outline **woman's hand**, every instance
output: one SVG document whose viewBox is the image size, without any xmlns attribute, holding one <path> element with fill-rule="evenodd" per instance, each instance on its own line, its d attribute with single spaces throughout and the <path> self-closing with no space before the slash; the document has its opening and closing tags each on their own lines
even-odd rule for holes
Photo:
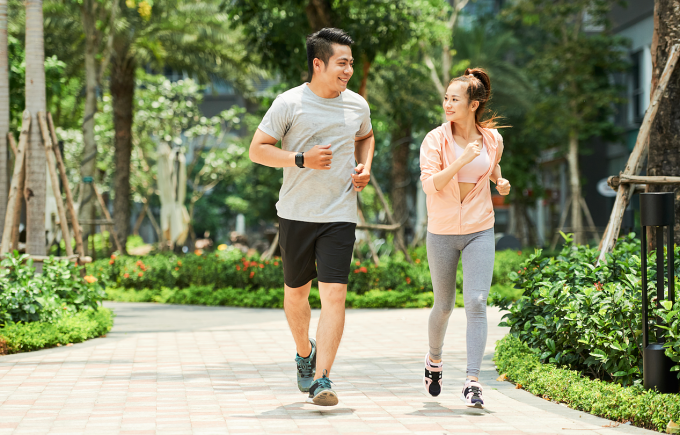
<svg viewBox="0 0 680 435">
<path fill-rule="evenodd" d="M 476 157 L 480 155 L 481 151 L 481 147 L 476 139 L 474 142 L 468 144 L 460 158 L 465 165 L 473 161 Z"/>
<path fill-rule="evenodd" d="M 496 184 L 496 188 L 499 193 L 499 194 L 504 196 L 509 194 L 511 186 L 508 180 L 503 178 L 498 178 Z"/>
</svg>

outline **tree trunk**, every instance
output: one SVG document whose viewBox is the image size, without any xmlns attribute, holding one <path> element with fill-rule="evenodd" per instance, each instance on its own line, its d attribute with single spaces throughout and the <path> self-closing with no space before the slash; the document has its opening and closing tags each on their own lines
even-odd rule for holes
<svg viewBox="0 0 680 435">
<path fill-rule="evenodd" d="M 408 123 L 397 126 L 392 135 L 392 172 L 391 176 L 392 180 L 390 192 L 394 218 L 398 224 L 405 221 L 408 216 L 407 193 L 407 188 L 410 181 L 408 166 L 408 162 L 411 139 L 411 125 L 409 121 Z M 395 236 L 404 241 L 404 226 L 395 232 Z M 407 246 L 404 242 L 402 246 Z"/>
<path fill-rule="evenodd" d="M 7 12 L 8 4 L 8 0 L 0 0 L 0 239 L 3 232 L 8 199 L 9 176 L 10 172 L 8 162 L 8 153 L 7 134 L 9 130 L 10 115 L 9 110 L 9 86 L 8 63 L 8 35 L 7 31 L 8 17 Z"/>
<path fill-rule="evenodd" d="M 84 57 L 85 65 L 86 92 L 85 99 L 83 125 L 83 152 L 81 160 L 81 181 L 87 178 L 94 179 L 95 173 L 97 150 L 94 131 L 95 123 L 95 115 L 97 111 L 97 100 L 98 74 L 96 57 L 98 53 L 99 33 L 96 27 L 96 18 L 94 9 L 96 0 L 85 0 L 81 7 L 81 12 L 85 37 L 85 53 Z M 95 196 L 90 183 L 82 185 L 81 198 L 81 207 L 78 213 L 81 219 L 88 219 L 94 214 L 95 204 Z M 92 225 L 83 225 L 82 230 L 84 234 L 90 234 Z"/>
<path fill-rule="evenodd" d="M 680 147 L 677 142 L 680 135 L 680 67 L 676 66 L 668 84 L 650 131 L 647 174 L 651 176 L 680 176 Z M 677 2 L 666 0 L 656 0 L 654 15 L 654 32 L 651 50 L 653 67 L 652 84 L 652 89 L 655 89 L 665 66 L 672 46 L 680 41 L 680 10 L 677 6 Z M 675 243 L 680 243 L 680 194 L 676 186 L 670 185 L 648 185 L 648 192 L 675 192 L 675 220 L 674 233 Z"/>
<path fill-rule="evenodd" d="M 331 2 L 328 0 L 309 0 L 309 1 L 305 9 L 309 24 L 313 32 L 318 31 L 326 27 L 332 27 L 332 17 L 331 19 L 332 9 Z"/>
<path fill-rule="evenodd" d="M 583 229 L 582 211 L 580 202 L 581 194 L 581 190 L 579 166 L 578 162 L 579 150 L 578 134 L 575 130 L 571 130 L 569 134 L 569 142 L 568 161 L 569 167 L 570 189 L 572 198 L 571 219 L 571 229 L 574 235 L 574 244 L 583 244 L 585 240 Z"/>
<path fill-rule="evenodd" d="M 32 118 L 29 137 L 27 157 L 25 195 L 27 207 L 27 231 L 26 252 L 33 255 L 46 255 L 45 214 L 46 190 L 46 157 L 37 116 L 38 112 L 46 110 L 46 89 L 44 63 L 43 4 L 42 0 L 25 0 L 26 11 L 25 76 L 26 107 L 30 112 Z"/>
<path fill-rule="evenodd" d="M 131 214 L 130 205 L 130 170 L 132 146 L 132 131 L 135 71 L 134 60 L 128 56 L 129 52 L 127 46 L 122 49 L 117 49 L 111 63 L 111 82 L 110 86 L 113 103 L 115 137 L 114 142 L 115 149 L 114 204 L 114 227 L 122 249 L 125 250 L 125 243 L 127 239 Z"/>
</svg>

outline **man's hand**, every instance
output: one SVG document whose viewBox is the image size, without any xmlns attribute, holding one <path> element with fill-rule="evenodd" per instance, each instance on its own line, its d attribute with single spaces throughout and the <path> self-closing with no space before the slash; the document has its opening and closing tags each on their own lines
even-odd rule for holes
<svg viewBox="0 0 680 435">
<path fill-rule="evenodd" d="M 365 168 L 364 164 L 359 164 L 355 169 L 356 174 L 352 174 L 352 182 L 354 186 L 354 190 L 358 192 L 362 191 L 365 186 L 369 183 L 370 179 L 370 172 Z"/>
<path fill-rule="evenodd" d="M 503 178 L 498 178 L 496 184 L 496 188 L 499 193 L 499 194 L 504 196 L 509 194 L 511 186 L 508 180 Z"/>
<path fill-rule="evenodd" d="M 327 170 L 331 168 L 332 152 L 330 149 L 331 144 L 326 145 L 317 145 L 308 151 L 304 152 L 304 167 L 319 170 Z"/>
</svg>

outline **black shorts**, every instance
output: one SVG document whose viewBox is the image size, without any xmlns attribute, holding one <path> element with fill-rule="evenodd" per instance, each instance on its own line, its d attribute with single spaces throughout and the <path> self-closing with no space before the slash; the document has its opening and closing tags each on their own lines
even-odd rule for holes
<svg viewBox="0 0 680 435">
<path fill-rule="evenodd" d="M 349 276 L 355 238 L 356 223 L 342 222 L 318 223 L 297 221 L 279 218 L 279 224 L 280 236 L 279 241 L 282 257 L 284 273 L 284 281 L 287 286 L 293 288 L 302 287 L 315 278 L 324 283 L 336 283 L 347 284 Z"/>
</svg>

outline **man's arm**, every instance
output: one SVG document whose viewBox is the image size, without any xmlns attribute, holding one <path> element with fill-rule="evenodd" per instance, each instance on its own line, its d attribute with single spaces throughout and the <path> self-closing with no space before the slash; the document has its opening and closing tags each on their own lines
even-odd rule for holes
<svg viewBox="0 0 680 435">
<path fill-rule="evenodd" d="M 355 158 L 358 164 L 355 170 L 358 174 L 352 174 L 352 182 L 356 191 L 362 191 L 370 180 L 370 174 L 375 146 L 375 140 L 372 129 L 367 135 L 359 138 L 355 138 Z"/>
<path fill-rule="evenodd" d="M 295 159 L 296 152 L 286 151 L 275 146 L 278 140 L 258 129 L 257 130 L 251 142 L 249 150 L 249 158 L 255 163 L 261 164 L 265 166 L 280 168 L 281 167 L 292 167 L 296 166 Z M 330 169 L 332 158 L 332 152 L 329 145 L 322 146 L 317 145 L 303 154 L 305 167 L 313 169 L 326 170 Z"/>
</svg>

